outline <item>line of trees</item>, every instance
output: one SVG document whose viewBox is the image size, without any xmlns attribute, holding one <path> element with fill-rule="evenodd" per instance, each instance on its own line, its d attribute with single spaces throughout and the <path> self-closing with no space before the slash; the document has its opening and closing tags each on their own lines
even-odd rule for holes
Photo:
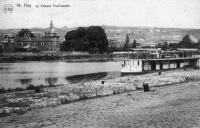
<svg viewBox="0 0 200 128">
<path fill-rule="evenodd" d="M 131 48 L 136 48 L 137 47 L 137 43 L 135 39 L 134 39 L 132 43 L 131 44 L 130 40 L 128 33 L 125 38 L 125 44 L 123 46 L 119 47 L 115 46 L 111 46 L 107 49 L 110 49 L 108 50 L 109 52 L 118 51 L 128 51 L 130 47 Z M 115 43 L 117 43 L 116 41 Z"/>
<path fill-rule="evenodd" d="M 124 48 L 125 51 L 129 49 L 130 48 L 136 48 L 137 47 L 137 43 L 135 39 L 133 41 L 131 45 L 130 43 L 130 39 L 128 33 L 126 36 Z"/>
</svg>

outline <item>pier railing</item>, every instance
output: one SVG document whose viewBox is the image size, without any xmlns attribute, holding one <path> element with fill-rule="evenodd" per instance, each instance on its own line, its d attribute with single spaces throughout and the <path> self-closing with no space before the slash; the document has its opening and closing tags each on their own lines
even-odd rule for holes
<svg viewBox="0 0 200 128">
<path fill-rule="evenodd" d="M 168 59 L 172 58 L 176 58 L 179 59 L 177 58 L 181 59 L 182 57 L 182 59 L 186 58 L 184 59 L 189 58 L 200 58 L 200 54 L 170 54 L 172 55 L 166 54 L 156 55 L 146 54 L 142 54 L 136 55 L 138 54 L 132 54 L 131 56 L 130 54 L 128 58 L 131 59 L 166 59 L 170 58 Z"/>
</svg>

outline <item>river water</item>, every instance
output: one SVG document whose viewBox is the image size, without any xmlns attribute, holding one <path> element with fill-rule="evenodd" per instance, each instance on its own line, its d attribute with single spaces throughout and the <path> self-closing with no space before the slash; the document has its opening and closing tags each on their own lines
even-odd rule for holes
<svg viewBox="0 0 200 128">
<path fill-rule="evenodd" d="M 0 88 L 7 88 L 5 89 L 11 88 L 22 87 L 24 88 L 30 85 L 52 85 L 67 84 L 76 82 L 92 80 L 97 79 L 103 79 L 107 77 L 119 77 L 120 75 L 120 62 L 21 62 L 19 63 L 0 63 Z M 84 74 L 88 74 L 89 75 L 84 75 Z"/>
</svg>

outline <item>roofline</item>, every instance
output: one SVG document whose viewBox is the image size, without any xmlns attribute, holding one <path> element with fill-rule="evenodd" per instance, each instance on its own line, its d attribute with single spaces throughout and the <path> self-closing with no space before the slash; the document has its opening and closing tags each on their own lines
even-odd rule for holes
<svg viewBox="0 0 200 128">
<path fill-rule="evenodd" d="M 129 48 L 129 50 L 136 51 L 161 51 L 161 48 Z"/>
</svg>

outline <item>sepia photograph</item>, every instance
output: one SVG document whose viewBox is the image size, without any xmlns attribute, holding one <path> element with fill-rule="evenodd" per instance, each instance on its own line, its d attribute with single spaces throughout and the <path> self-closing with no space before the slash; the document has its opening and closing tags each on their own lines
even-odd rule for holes
<svg viewBox="0 0 200 128">
<path fill-rule="evenodd" d="M 0 128 L 200 128 L 200 0 L 0 0 Z"/>
</svg>

